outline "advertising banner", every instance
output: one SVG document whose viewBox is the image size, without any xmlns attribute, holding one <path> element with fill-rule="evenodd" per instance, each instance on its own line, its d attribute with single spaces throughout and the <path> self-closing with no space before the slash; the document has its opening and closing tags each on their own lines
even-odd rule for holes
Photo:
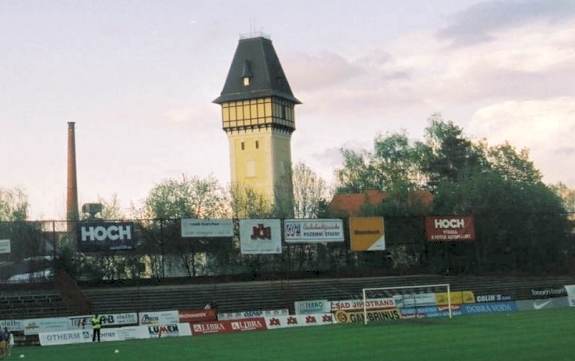
<svg viewBox="0 0 575 361">
<path fill-rule="evenodd" d="M 11 243 L 9 239 L 2 239 L 4 240 L 0 240 L 0 254 L 7 254 L 11 253 Z"/>
<path fill-rule="evenodd" d="M 352 251 L 381 251 L 385 250 L 385 242 L 384 219 L 381 217 L 350 217 L 349 221 L 350 231 L 350 247 Z"/>
<path fill-rule="evenodd" d="M 147 327 L 149 338 L 173 337 L 184 336 L 192 336 L 190 324 L 186 323 L 178 323 L 176 324 L 172 324 L 152 325 Z"/>
<path fill-rule="evenodd" d="M 461 305 L 461 310 L 463 315 L 474 314 L 486 313 L 507 312 L 517 312 L 517 306 L 515 302 L 496 302 L 494 303 L 485 303 L 465 304 Z"/>
<path fill-rule="evenodd" d="M 274 329 L 294 327 L 319 326 L 333 324 L 334 320 L 332 313 L 324 313 L 320 314 L 298 315 L 272 316 L 265 317 L 265 320 L 267 329 Z"/>
<path fill-rule="evenodd" d="M 2 329 L 7 328 L 9 332 L 20 332 L 24 331 L 24 326 L 23 321 L 19 320 L 0 320 L 0 328 Z"/>
<path fill-rule="evenodd" d="M 520 300 L 515 302 L 519 311 L 535 310 L 539 310 L 553 308 L 559 308 L 568 307 L 569 305 L 568 297 L 558 297 L 556 298 L 551 298 L 532 300 Z"/>
<path fill-rule="evenodd" d="M 286 243 L 313 243 L 336 242 L 344 242 L 344 234 L 343 221 L 340 219 L 286 219 L 284 222 L 284 235 Z"/>
<path fill-rule="evenodd" d="M 59 345 L 82 343 L 90 342 L 92 337 L 91 332 L 87 330 L 74 330 L 70 331 L 46 332 L 39 333 L 39 337 L 40 345 L 44 346 Z M 102 334 L 101 337 L 102 340 Z"/>
<path fill-rule="evenodd" d="M 230 238 L 234 236 L 234 227 L 232 219 L 195 219 L 183 218 L 181 221 L 181 236 L 185 238 Z"/>
<path fill-rule="evenodd" d="M 36 335 L 40 333 L 49 332 L 55 332 L 71 330 L 72 329 L 72 325 L 69 319 L 64 317 L 60 318 L 50 318 L 32 319 L 22 320 L 23 327 L 25 335 Z"/>
<path fill-rule="evenodd" d="M 568 296 L 568 300 L 569 306 L 574 307 L 575 307 L 575 285 L 566 285 L 565 288 Z"/>
<path fill-rule="evenodd" d="M 499 294 L 488 294 L 484 295 L 476 295 L 476 301 L 477 303 L 490 302 L 494 302 L 511 301 L 512 297 L 507 295 Z"/>
<path fill-rule="evenodd" d="M 206 310 L 179 310 L 179 322 L 184 323 L 196 323 L 212 321 L 216 321 L 218 318 L 216 312 L 216 310 L 212 309 L 208 309 Z"/>
<path fill-rule="evenodd" d="M 289 315 L 289 309 L 278 309 L 276 310 L 252 311 L 247 311 L 224 313 L 218 313 L 217 318 L 219 320 L 234 320 L 250 318 L 259 317 L 271 317 Z"/>
<path fill-rule="evenodd" d="M 456 291 L 450 292 L 451 300 L 451 305 L 460 305 L 466 303 L 475 303 L 475 297 L 473 291 Z M 442 306 L 448 306 L 448 296 L 447 292 L 442 292 L 440 293 L 435 293 L 436 304 Z"/>
<path fill-rule="evenodd" d="M 40 345 L 44 346 L 61 345 L 70 344 L 87 343 L 92 342 L 92 331 L 86 330 L 71 330 L 65 331 L 40 333 L 39 336 Z M 123 340 L 119 336 L 116 329 L 103 329 L 101 332 L 100 338 L 102 342 L 115 341 L 119 341 Z"/>
<path fill-rule="evenodd" d="M 363 310 L 364 307 L 363 300 L 351 300 L 331 301 L 331 311 L 334 312 L 342 310 Z M 366 306 L 367 309 L 378 309 L 395 308 L 396 306 L 395 302 L 393 298 L 379 298 L 377 299 L 367 299 Z"/>
<path fill-rule="evenodd" d="M 228 322 L 233 333 L 234 332 L 254 331 L 259 330 L 266 330 L 266 325 L 264 317 L 260 317 L 256 318 L 237 320 L 223 321 L 221 322 Z"/>
<path fill-rule="evenodd" d="M 179 322 L 179 316 L 178 311 L 162 311 L 158 312 L 139 312 L 139 325 L 160 325 L 175 324 Z"/>
<path fill-rule="evenodd" d="M 420 293 L 417 294 L 394 295 L 393 298 L 398 308 L 404 307 L 425 306 L 437 306 L 436 298 L 434 293 Z"/>
<path fill-rule="evenodd" d="M 112 327 L 132 325 L 138 325 L 138 317 L 137 313 L 122 313 L 120 314 L 105 314 L 99 315 L 102 319 L 102 327 Z M 69 317 L 73 329 L 74 328 L 91 328 L 91 320 L 93 317 L 93 315 L 84 315 L 82 316 L 77 316 Z"/>
<path fill-rule="evenodd" d="M 382 310 L 367 310 L 367 317 L 369 322 L 373 322 L 391 320 L 396 320 L 401 319 L 401 315 L 398 309 L 386 309 Z M 337 311 L 335 314 L 335 321 L 338 323 L 364 323 L 364 311 Z"/>
<path fill-rule="evenodd" d="M 279 219 L 244 219 L 240 221 L 240 246 L 242 254 L 281 254 L 282 250 L 281 245 L 281 223 Z"/>
<path fill-rule="evenodd" d="M 101 342 L 116 341 L 120 341 L 136 339 L 144 339 L 164 337 L 185 336 L 191 336 L 192 334 L 189 324 L 185 323 L 177 323 L 179 324 L 143 326 L 137 326 L 101 329 Z M 42 346 L 71 344 L 84 343 L 88 343 L 92 342 L 92 330 L 67 330 L 69 331 L 50 332 L 40 333 L 39 336 L 40 343 Z"/>
<path fill-rule="evenodd" d="M 544 298 L 563 297 L 567 296 L 567 291 L 565 287 L 561 287 L 557 286 L 557 287 L 538 288 L 534 288 L 530 289 L 529 293 L 529 297 L 534 298 Z"/>
<path fill-rule="evenodd" d="M 134 224 L 131 222 L 85 222 L 78 225 L 78 246 L 80 251 L 85 252 L 102 252 L 128 250 L 133 250 L 135 247 L 135 239 Z"/>
<path fill-rule="evenodd" d="M 219 333 L 244 332 L 249 331 L 266 330 L 266 323 L 265 318 L 261 317 L 252 318 L 237 320 L 227 320 L 193 324 L 191 326 L 193 335 L 201 335 Z"/>
<path fill-rule="evenodd" d="M 294 302 L 294 308 L 296 314 L 314 314 L 329 313 L 331 310 L 331 303 L 327 300 L 313 300 L 309 301 L 298 301 Z"/>
<path fill-rule="evenodd" d="M 142 339 L 146 339 L 150 337 L 149 335 L 148 326 L 130 326 L 128 327 L 113 328 L 114 332 L 115 330 L 118 339 L 123 340 Z M 105 329 L 107 331 L 112 329 Z"/>
<path fill-rule="evenodd" d="M 444 317 L 449 317 L 449 311 L 447 307 L 428 306 L 419 307 L 403 308 L 400 309 L 401 319 L 425 318 Z M 452 316 L 458 316 L 462 314 L 461 306 L 457 306 L 452 308 Z"/>
<path fill-rule="evenodd" d="M 191 325 L 192 333 L 194 336 L 197 335 L 216 334 L 221 333 L 227 333 L 231 332 L 228 321 L 212 321 L 214 322 L 198 323 Z"/>
<path fill-rule="evenodd" d="M 475 232 L 473 216 L 436 216 L 434 217 L 425 217 L 425 221 L 427 240 L 430 241 L 452 241 L 475 240 Z"/>
</svg>

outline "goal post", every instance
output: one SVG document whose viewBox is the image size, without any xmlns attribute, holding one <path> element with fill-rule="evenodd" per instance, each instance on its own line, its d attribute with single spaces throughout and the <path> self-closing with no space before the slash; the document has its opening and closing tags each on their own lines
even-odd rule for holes
<svg viewBox="0 0 575 361">
<path fill-rule="evenodd" d="M 404 307 L 416 309 L 419 307 L 427 307 L 432 306 L 437 307 L 441 306 L 435 298 L 436 290 L 442 290 L 446 293 L 448 316 L 451 319 L 453 315 L 452 312 L 452 304 L 450 284 L 429 284 L 425 285 L 404 286 L 394 287 L 386 287 L 362 288 L 363 317 L 364 325 L 368 324 L 368 304 L 370 300 L 383 297 L 393 298 L 396 303 L 396 307 L 400 309 Z M 433 304 L 429 303 L 422 298 L 423 295 L 433 295 Z M 376 297 L 372 297 L 375 293 Z"/>
</svg>

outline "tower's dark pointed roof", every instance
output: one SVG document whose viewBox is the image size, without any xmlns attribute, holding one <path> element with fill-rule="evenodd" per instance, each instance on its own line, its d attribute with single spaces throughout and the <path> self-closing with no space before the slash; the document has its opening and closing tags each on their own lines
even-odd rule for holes
<svg viewBox="0 0 575 361">
<path fill-rule="evenodd" d="M 264 37 L 254 37 L 252 38 L 240 39 L 236 51 L 221 94 L 214 102 L 220 104 L 226 102 L 272 96 L 283 98 L 296 103 L 300 103 L 300 101 L 294 97 L 271 41 Z M 250 77 L 250 85 L 244 86 L 243 77 Z"/>
</svg>

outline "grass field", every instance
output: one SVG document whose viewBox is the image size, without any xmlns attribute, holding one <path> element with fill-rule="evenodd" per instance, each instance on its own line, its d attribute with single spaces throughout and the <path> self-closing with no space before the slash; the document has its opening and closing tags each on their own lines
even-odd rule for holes
<svg viewBox="0 0 575 361">
<path fill-rule="evenodd" d="M 245 361 L 249 360 L 296 361 L 343 360 L 347 361 L 384 360 L 401 361 L 405 360 L 448 361 L 452 360 L 471 361 L 487 360 L 492 361 L 506 360 L 521 361 L 575 361 L 575 309 L 551 309 L 553 310 L 460 317 L 452 319 L 399 321 L 368 325 L 338 325 L 322 327 L 298 328 L 236 334 L 170 338 L 151 340 L 60 346 L 15 348 L 10 359 L 17 360 L 22 353 L 25 361 L 90 361 L 107 360 L 140 361 L 156 360 L 161 361 L 203 360 Z"/>
</svg>

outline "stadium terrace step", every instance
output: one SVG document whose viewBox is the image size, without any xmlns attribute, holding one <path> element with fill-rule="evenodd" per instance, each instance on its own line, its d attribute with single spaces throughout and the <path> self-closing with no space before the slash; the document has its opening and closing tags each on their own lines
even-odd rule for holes
<svg viewBox="0 0 575 361">
<path fill-rule="evenodd" d="M 97 289 L 84 289 L 84 293 L 91 301 L 96 311 L 103 312 L 117 312 L 151 310 L 161 310 L 179 308 L 200 308 L 209 302 L 216 302 L 219 310 L 225 312 L 241 310 L 293 307 L 293 301 L 317 299 L 345 299 L 361 297 L 361 289 L 368 287 L 387 287 L 417 285 L 435 283 L 450 283 L 453 290 L 472 290 L 480 294 L 505 293 L 517 299 L 525 298 L 531 288 L 557 287 L 561 285 L 575 283 L 575 277 L 466 277 L 427 275 L 400 277 L 380 277 L 341 279 L 262 281 L 216 284 L 155 286 Z"/>
<path fill-rule="evenodd" d="M 362 289 L 368 287 L 392 287 L 440 283 L 449 283 L 453 291 L 472 290 L 477 294 L 505 294 L 516 299 L 527 298 L 531 289 L 557 287 L 567 284 L 575 284 L 575 276 L 545 277 L 481 276 L 464 276 L 414 275 L 416 276 L 353 278 L 298 280 L 262 281 L 229 283 L 168 285 L 133 287 L 84 288 L 82 291 L 91 302 L 95 313 L 147 311 L 190 308 L 199 309 L 209 302 L 215 302 L 221 312 L 293 307 L 293 302 L 301 300 L 326 299 L 330 300 L 360 298 Z M 0 319 L 62 316 L 71 314 L 64 304 L 59 294 L 49 290 L 27 291 L 0 293 Z"/>
</svg>

